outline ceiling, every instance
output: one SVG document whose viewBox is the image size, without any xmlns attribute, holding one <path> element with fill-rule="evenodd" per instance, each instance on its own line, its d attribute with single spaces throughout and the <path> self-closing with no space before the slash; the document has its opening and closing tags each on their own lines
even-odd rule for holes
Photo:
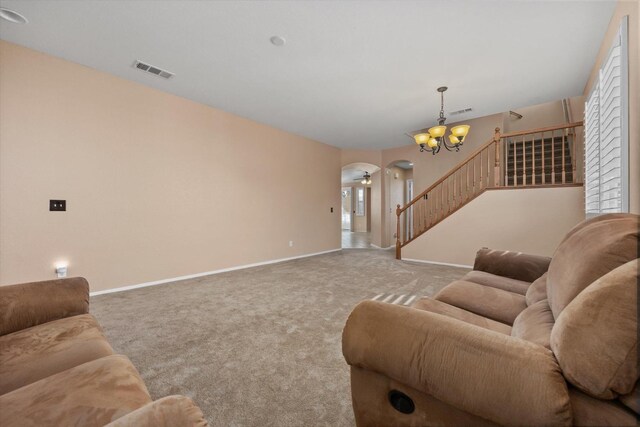
<svg viewBox="0 0 640 427">
<path fill-rule="evenodd" d="M 148 1 L 2 0 L 1 6 L 21 12 L 30 20 L 27 25 L 0 22 L 0 38 L 10 41 L 261 122 L 309 138 L 343 148 L 388 148 L 412 143 L 403 133 L 433 125 L 439 109 L 438 85 L 450 86 L 445 98 L 446 112 L 472 107 L 473 111 L 455 118 L 463 120 L 581 94 L 616 2 L 594 1 L 375 1 Z M 176 74 L 168 81 L 132 68 L 136 58 Z M 286 44 L 279 48 L 268 41 L 274 34 L 286 38 Z"/>
<path fill-rule="evenodd" d="M 391 166 L 395 166 L 402 169 L 407 170 L 413 169 L 413 163 L 412 163 L 408 161 L 397 161 Z"/>
</svg>

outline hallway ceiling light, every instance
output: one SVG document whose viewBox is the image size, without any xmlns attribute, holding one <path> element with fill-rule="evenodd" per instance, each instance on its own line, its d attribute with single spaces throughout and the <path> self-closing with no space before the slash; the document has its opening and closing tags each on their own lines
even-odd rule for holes
<svg viewBox="0 0 640 427">
<path fill-rule="evenodd" d="M 459 125 L 452 128 L 447 139 L 445 136 L 447 128 L 444 124 L 446 120 L 444 116 L 444 93 L 448 88 L 443 86 L 437 89 L 441 96 L 441 107 L 437 126 L 432 127 L 426 132 L 419 133 L 412 136 L 416 144 L 420 145 L 420 151 L 431 151 L 433 155 L 439 152 L 443 145 L 449 151 L 458 151 L 463 144 L 463 142 L 469 132 L 470 126 L 466 125 Z"/>
<path fill-rule="evenodd" d="M 371 177 L 369 173 L 365 171 L 365 173 L 362 180 L 360 181 L 362 185 L 367 185 L 371 184 Z"/>
</svg>

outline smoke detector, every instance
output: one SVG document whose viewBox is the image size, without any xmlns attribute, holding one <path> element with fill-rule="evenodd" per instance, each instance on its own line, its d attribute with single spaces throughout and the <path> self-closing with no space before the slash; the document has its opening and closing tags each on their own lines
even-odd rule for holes
<svg viewBox="0 0 640 427">
<path fill-rule="evenodd" d="M 274 45 L 280 47 L 280 46 L 284 46 L 286 43 L 286 41 L 284 37 L 278 36 L 273 36 L 270 38 L 270 42 Z"/>
<path fill-rule="evenodd" d="M 160 68 L 138 60 L 136 60 L 133 65 L 133 67 L 139 70 L 161 77 L 167 79 L 169 79 L 174 76 L 174 73 L 161 69 Z"/>
</svg>

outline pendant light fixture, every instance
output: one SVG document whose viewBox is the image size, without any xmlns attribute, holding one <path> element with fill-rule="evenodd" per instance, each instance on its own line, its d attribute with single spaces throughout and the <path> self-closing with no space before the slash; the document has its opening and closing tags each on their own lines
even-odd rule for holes
<svg viewBox="0 0 640 427">
<path fill-rule="evenodd" d="M 361 181 L 360 180 L 361 184 L 366 185 L 370 185 L 371 183 L 371 175 L 367 172 L 365 170 L 365 173 Z"/>
<path fill-rule="evenodd" d="M 413 135 L 416 144 L 419 144 L 421 152 L 430 151 L 434 155 L 439 152 L 443 145 L 449 151 L 459 151 L 471 127 L 467 125 L 459 125 L 451 128 L 451 132 L 448 136 L 448 143 L 445 137 L 447 129 L 445 125 L 446 118 L 444 116 L 444 93 L 448 88 L 443 86 L 437 89 L 441 96 L 441 108 L 438 120 L 438 125 L 430 128 L 426 133 L 420 133 Z"/>
</svg>

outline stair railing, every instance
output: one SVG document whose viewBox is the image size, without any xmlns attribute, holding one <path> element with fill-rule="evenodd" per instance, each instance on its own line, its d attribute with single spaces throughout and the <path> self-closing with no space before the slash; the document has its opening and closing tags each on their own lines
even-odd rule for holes
<svg viewBox="0 0 640 427">
<path fill-rule="evenodd" d="M 577 185 L 581 184 L 583 158 L 577 155 L 579 133 L 575 130 L 582 125 L 582 121 L 568 124 L 503 134 L 496 128 L 493 138 L 479 147 L 461 162 L 404 206 L 397 205 L 396 258 L 400 260 L 402 247 L 406 245 L 489 189 L 504 188 L 537 188 L 550 186 Z M 406 225 L 407 218 L 411 218 L 412 224 Z"/>
</svg>

